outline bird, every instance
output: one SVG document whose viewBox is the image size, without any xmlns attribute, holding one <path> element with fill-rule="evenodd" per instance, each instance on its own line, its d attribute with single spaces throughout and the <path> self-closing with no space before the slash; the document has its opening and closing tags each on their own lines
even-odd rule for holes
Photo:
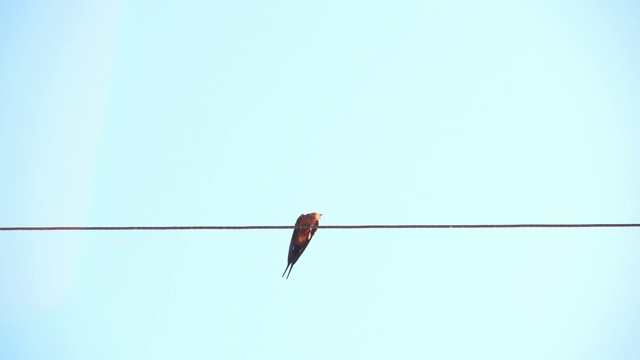
<svg viewBox="0 0 640 360">
<path fill-rule="evenodd" d="M 304 251 L 310 242 L 311 239 L 317 230 L 317 228 L 309 228 L 312 227 L 317 227 L 322 214 L 313 212 L 315 213 L 304 214 L 300 215 L 296 221 L 290 244 L 288 256 L 288 263 L 282 276 L 283 278 L 288 269 L 290 273 L 286 276 L 287 280 L 293 267 Z"/>
</svg>

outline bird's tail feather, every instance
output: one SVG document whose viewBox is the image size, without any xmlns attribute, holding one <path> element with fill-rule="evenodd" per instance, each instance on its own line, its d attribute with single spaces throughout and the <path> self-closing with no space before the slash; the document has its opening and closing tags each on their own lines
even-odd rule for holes
<svg viewBox="0 0 640 360">
<path fill-rule="evenodd" d="M 291 264 L 292 263 L 288 263 L 287 267 L 285 269 L 283 274 L 282 275 L 283 278 L 289 268 Z M 288 274 L 287 277 L 288 279 Z M 290 274 L 290 271 L 289 272 Z"/>
</svg>

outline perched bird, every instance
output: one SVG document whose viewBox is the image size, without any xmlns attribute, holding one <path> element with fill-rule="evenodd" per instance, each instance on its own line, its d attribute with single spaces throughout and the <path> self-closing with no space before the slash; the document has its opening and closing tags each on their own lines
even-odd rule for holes
<svg viewBox="0 0 640 360">
<path fill-rule="evenodd" d="M 303 214 L 299 216 L 295 224 L 296 228 L 294 229 L 289 249 L 288 260 L 288 264 L 282 276 L 289 270 L 289 274 L 287 274 L 287 280 L 294 265 L 302 254 L 310 242 L 311 239 L 317 230 L 317 228 L 298 228 L 302 227 L 318 226 L 322 214 L 316 213 L 310 213 L 308 214 Z"/>
</svg>

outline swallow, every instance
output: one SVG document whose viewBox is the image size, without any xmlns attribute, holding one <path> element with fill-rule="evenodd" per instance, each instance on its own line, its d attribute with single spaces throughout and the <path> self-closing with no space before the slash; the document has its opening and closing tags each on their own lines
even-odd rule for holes
<svg viewBox="0 0 640 360">
<path fill-rule="evenodd" d="M 323 215 L 319 213 L 301 214 L 296 221 L 290 244 L 288 256 L 288 263 L 282 276 L 283 278 L 288 268 L 289 272 L 286 276 L 287 280 L 293 267 L 304 251 L 310 242 L 311 239 L 317 230 L 317 228 L 308 228 L 312 226 L 317 227 L 319 224 L 319 220 Z"/>
</svg>

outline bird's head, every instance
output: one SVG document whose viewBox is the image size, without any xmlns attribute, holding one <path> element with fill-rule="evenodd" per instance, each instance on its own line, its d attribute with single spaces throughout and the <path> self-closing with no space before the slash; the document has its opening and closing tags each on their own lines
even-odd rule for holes
<svg viewBox="0 0 640 360">
<path fill-rule="evenodd" d="M 314 216 L 316 220 L 320 220 L 320 219 L 322 216 L 322 214 L 318 213 L 313 213 Z"/>
</svg>

